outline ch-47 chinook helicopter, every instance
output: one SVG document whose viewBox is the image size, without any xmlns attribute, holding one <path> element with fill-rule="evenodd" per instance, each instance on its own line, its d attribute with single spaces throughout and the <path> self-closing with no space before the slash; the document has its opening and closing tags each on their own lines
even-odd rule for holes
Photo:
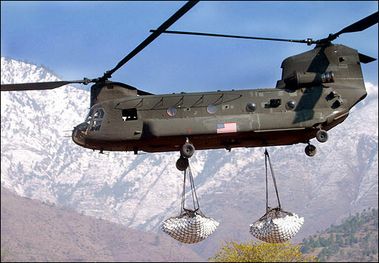
<svg viewBox="0 0 379 263">
<path fill-rule="evenodd" d="M 135 151 L 155 152 L 180 151 L 180 157 L 176 163 L 177 168 L 182 171 L 188 167 L 188 160 L 194 153 L 195 149 L 211 149 L 224 148 L 228 150 L 237 147 L 257 147 L 306 143 L 305 152 L 309 157 L 315 155 L 316 147 L 309 142 L 315 137 L 320 142 L 326 142 L 328 138 L 327 131 L 345 120 L 351 108 L 367 96 L 360 64 L 376 60 L 344 45 L 331 44 L 340 34 L 363 31 L 378 22 L 378 12 L 370 15 L 325 38 L 317 40 L 308 39 L 300 40 L 238 36 L 193 32 L 175 31 L 166 31 L 170 26 L 194 6 L 199 1 L 189 1 L 152 33 L 112 69 L 106 72 L 100 78 L 69 81 L 11 84 L 1 85 L 1 91 L 54 89 L 72 83 L 93 84 L 91 88 L 90 110 L 84 122 L 74 127 L 72 134 L 73 141 L 80 146 L 101 151 Z M 162 33 L 180 34 L 294 42 L 315 46 L 312 50 L 286 58 L 282 63 L 282 76 L 275 88 L 261 89 L 155 95 L 123 83 L 110 81 L 111 75 L 147 46 Z"/>
</svg>

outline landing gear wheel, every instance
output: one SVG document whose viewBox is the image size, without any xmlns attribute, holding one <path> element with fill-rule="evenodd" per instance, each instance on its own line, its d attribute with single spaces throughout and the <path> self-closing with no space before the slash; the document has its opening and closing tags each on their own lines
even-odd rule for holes
<svg viewBox="0 0 379 263">
<path fill-rule="evenodd" d="M 328 133 L 324 130 L 318 130 L 316 134 L 316 138 L 319 142 L 323 143 L 327 141 L 328 139 Z"/>
<path fill-rule="evenodd" d="M 180 171 L 184 171 L 188 168 L 189 164 L 189 162 L 187 158 L 181 157 L 177 160 L 176 164 L 176 168 Z"/>
<path fill-rule="evenodd" d="M 187 158 L 191 158 L 195 151 L 195 149 L 194 145 L 188 142 L 186 142 L 182 147 L 180 151 L 182 157 Z"/>
<path fill-rule="evenodd" d="M 317 151 L 315 146 L 311 144 L 308 144 L 305 148 L 305 152 L 307 156 L 313 157 L 316 153 Z"/>
</svg>

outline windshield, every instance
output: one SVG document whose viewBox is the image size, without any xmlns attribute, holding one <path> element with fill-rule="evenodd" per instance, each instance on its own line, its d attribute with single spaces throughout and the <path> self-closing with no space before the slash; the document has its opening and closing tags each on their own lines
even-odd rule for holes
<svg viewBox="0 0 379 263">
<path fill-rule="evenodd" d="M 85 122 L 89 124 L 88 128 L 89 128 L 90 131 L 96 131 L 100 130 L 102 122 L 104 115 L 104 111 L 102 108 L 96 107 L 92 107 L 86 118 Z"/>
</svg>

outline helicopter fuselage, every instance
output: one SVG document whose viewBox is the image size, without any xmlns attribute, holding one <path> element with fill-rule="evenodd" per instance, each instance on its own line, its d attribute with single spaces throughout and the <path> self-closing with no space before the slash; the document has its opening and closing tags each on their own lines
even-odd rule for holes
<svg viewBox="0 0 379 263">
<path fill-rule="evenodd" d="M 92 107 L 85 122 L 75 127 L 72 136 L 75 143 L 87 148 L 103 151 L 131 151 L 162 152 L 179 150 L 185 141 L 189 139 L 197 149 L 206 149 L 284 145 L 309 142 L 319 129 L 328 130 L 340 123 L 347 117 L 351 108 L 366 96 L 366 92 L 361 71 L 359 52 L 343 45 L 319 46 L 312 50 L 285 59 L 282 64 L 282 77 L 275 88 L 267 89 L 236 90 L 208 92 L 153 95 L 104 96 L 108 90 L 113 91 L 118 88 L 108 84 L 103 90 L 102 99 L 92 95 Z"/>
</svg>

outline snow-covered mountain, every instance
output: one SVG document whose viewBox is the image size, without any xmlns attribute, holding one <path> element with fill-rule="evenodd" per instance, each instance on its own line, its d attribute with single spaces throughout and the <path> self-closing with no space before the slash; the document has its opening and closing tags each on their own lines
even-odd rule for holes
<svg viewBox="0 0 379 263">
<path fill-rule="evenodd" d="M 103 154 L 79 147 L 70 140 L 71 129 L 85 118 L 89 104 L 89 92 L 69 86 L 47 91 L 1 92 L 1 185 L 20 195 L 71 207 L 86 214 L 116 222 L 147 231 L 159 231 L 159 225 L 166 218 L 179 213 L 182 175 L 174 166 L 179 153 L 164 153 L 135 155 L 131 153 L 115 152 Z M 329 132 L 329 141 L 324 144 L 313 142 L 318 148 L 318 153 L 312 159 L 304 154 L 304 144 L 268 148 L 276 175 L 282 207 L 305 217 L 305 223 L 295 241 L 337 222 L 347 215 L 368 207 L 377 207 L 378 186 L 378 88 L 367 82 L 368 97 L 357 105 L 346 120 Z M 250 238 L 249 225 L 265 213 L 264 148 L 247 149 L 241 148 L 228 152 L 224 150 L 197 151 L 191 161 L 202 211 L 220 222 L 220 226 L 211 237 L 197 245 L 191 245 L 204 256 L 212 256 L 223 240 L 245 240 Z M 1 58 L 1 83 L 13 83 L 57 80 L 58 78 L 42 67 L 10 59 Z M 275 205 L 274 193 L 270 191 L 272 205 Z"/>
</svg>

